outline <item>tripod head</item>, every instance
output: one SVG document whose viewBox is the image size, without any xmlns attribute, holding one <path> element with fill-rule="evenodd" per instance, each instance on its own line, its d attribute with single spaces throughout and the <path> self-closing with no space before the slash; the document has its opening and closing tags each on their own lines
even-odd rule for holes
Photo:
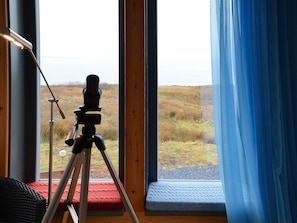
<svg viewBox="0 0 297 223">
<path fill-rule="evenodd" d="M 86 86 L 83 90 L 84 104 L 74 111 L 76 115 L 76 120 L 74 123 L 72 130 L 71 129 L 66 138 L 65 142 L 68 146 L 72 146 L 74 143 L 79 123 L 84 125 L 82 132 L 83 136 L 87 138 L 92 137 L 95 133 L 95 125 L 101 123 L 101 114 L 97 113 L 101 111 L 101 107 L 99 105 L 100 96 L 102 91 L 99 87 L 99 76 L 92 74 L 87 76 L 86 81 Z"/>
</svg>

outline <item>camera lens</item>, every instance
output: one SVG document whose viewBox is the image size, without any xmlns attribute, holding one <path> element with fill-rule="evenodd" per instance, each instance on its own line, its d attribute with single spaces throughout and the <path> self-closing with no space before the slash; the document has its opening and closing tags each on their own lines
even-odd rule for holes
<svg viewBox="0 0 297 223">
<path fill-rule="evenodd" d="M 88 109 L 94 109 L 98 108 L 99 104 L 100 95 L 99 84 L 99 78 L 97 75 L 91 74 L 92 75 L 88 75 L 86 79 L 86 87 L 84 90 L 84 100 L 85 108 Z"/>
</svg>

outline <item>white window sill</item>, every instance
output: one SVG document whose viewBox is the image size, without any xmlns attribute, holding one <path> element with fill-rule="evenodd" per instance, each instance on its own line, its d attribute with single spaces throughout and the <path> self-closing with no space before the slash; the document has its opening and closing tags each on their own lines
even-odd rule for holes
<svg viewBox="0 0 297 223">
<path fill-rule="evenodd" d="M 156 182 L 150 183 L 146 199 L 146 210 L 148 214 L 156 213 L 158 214 L 162 213 L 167 214 L 171 212 L 178 215 L 182 214 L 199 215 L 205 213 L 213 213 L 214 215 L 221 214 L 225 214 L 225 200 L 221 182 L 219 181 L 187 181 L 189 182 L 181 181 L 160 181 Z"/>
</svg>

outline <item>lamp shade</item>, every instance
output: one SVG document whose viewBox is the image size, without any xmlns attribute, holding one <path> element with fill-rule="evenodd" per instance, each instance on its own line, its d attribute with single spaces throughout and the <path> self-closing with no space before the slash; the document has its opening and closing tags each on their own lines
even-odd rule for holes
<svg viewBox="0 0 297 223">
<path fill-rule="evenodd" d="M 0 35 L 4 37 L 4 38 L 18 46 L 22 49 L 26 48 L 27 50 L 31 50 L 33 49 L 33 45 L 29 41 L 24 38 L 7 27 L 3 27 L 1 28 L 0 29 Z"/>
</svg>

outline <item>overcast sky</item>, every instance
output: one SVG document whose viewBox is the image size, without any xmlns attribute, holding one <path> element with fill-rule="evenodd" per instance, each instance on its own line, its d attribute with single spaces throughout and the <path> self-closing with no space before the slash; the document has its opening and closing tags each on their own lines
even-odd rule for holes
<svg viewBox="0 0 297 223">
<path fill-rule="evenodd" d="M 78 82 L 85 82 L 85 78 L 88 74 L 93 73 L 98 74 L 102 82 L 113 83 L 118 83 L 118 0 L 40 0 L 41 61 L 42 68 L 50 84 L 56 84 Z M 158 0 L 158 72 L 160 85 L 202 85 L 211 84 L 210 53 L 209 8 L 209 0 Z"/>
</svg>

